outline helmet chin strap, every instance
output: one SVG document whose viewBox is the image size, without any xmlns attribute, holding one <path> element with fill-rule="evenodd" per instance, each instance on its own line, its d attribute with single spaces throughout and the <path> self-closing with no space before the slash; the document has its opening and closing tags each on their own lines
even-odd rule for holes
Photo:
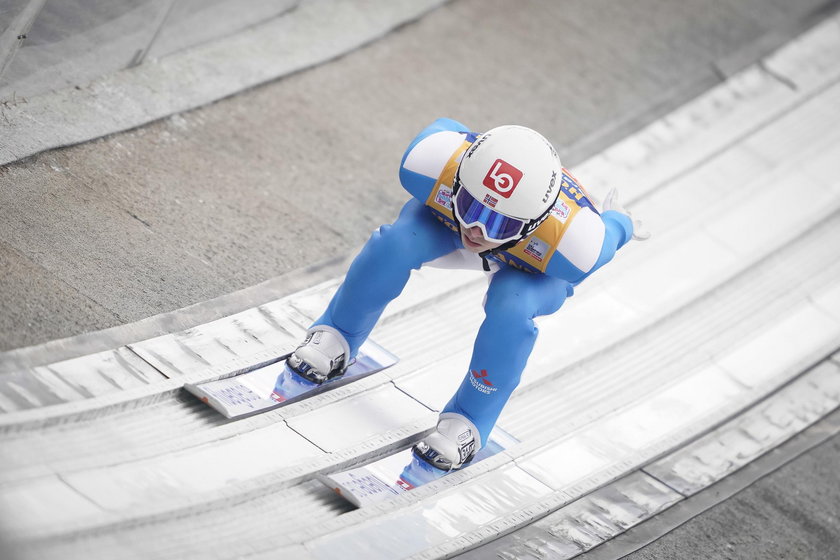
<svg viewBox="0 0 840 560">
<path fill-rule="evenodd" d="M 528 236 L 528 233 L 519 238 L 504 243 L 497 247 L 480 252 L 478 254 L 482 259 L 482 267 L 485 272 L 490 272 L 490 267 L 487 258 L 493 256 L 497 253 L 507 250 L 513 247 Z M 453 210 L 453 217 L 456 224 L 459 236 L 463 237 L 462 229 L 460 220 L 455 216 Z"/>
<path fill-rule="evenodd" d="M 482 264 L 484 272 L 489 272 L 490 270 L 489 264 L 487 259 L 499 252 L 505 251 L 513 247 L 525 238 L 524 236 L 522 237 L 505 243 L 497 247 L 478 253 L 482 260 Z"/>
<path fill-rule="evenodd" d="M 493 249 L 489 249 L 478 253 L 482 260 L 482 267 L 485 272 L 490 272 L 490 267 L 487 259 L 489 255 L 490 256 L 494 255 L 497 251 L 504 250 L 511 247 L 516 244 L 520 240 L 514 240 L 513 242 L 509 242 L 501 246 L 497 247 Z M 456 217 L 455 222 L 456 222 L 459 236 L 463 237 L 460 220 L 459 221 Z M 509 245 L 509 247 L 505 246 Z"/>
<path fill-rule="evenodd" d="M 488 261 L 488 257 L 494 254 L 495 249 L 491 249 L 493 250 L 488 250 L 478 253 L 482 260 L 482 267 L 485 272 L 490 272 L 490 267 Z"/>
<path fill-rule="evenodd" d="M 522 241 L 529 237 L 548 216 L 553 204 L 543 212 L 543 214 L 531 222 L 521 237 L 504 243 L 496 248 L 480 252 L 479 255 L 482 259 L 483 270 L 489 273 L 490 269 L 489 264 L 487 259 L 498 253 L 512 248 Z M 460 220 L 455 219 L 458 225 L 459 236 L 461 233 L 461 229 Z"/>
</svg>

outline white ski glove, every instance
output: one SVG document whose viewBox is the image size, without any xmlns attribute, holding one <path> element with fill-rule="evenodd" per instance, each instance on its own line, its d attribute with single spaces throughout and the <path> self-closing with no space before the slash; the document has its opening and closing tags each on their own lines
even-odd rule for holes
<svg viewBox="0 0 840 560">
<path fill-rule="evenodd" d="M 617 189 L 613 188 L 608 193 L 603 203 L 603 211 L 613 210 L 627 215 L 631 220 L 633 224 L 633 232 L 632 239 L 639 241 L 643 241 L 649 239 L 651 235 L 650 232 L 643 228 L 642 220 L 634 219 L 631 212 L 622 207 L 622 206 L 618 199 L 618 193 Z"/>
</svg>

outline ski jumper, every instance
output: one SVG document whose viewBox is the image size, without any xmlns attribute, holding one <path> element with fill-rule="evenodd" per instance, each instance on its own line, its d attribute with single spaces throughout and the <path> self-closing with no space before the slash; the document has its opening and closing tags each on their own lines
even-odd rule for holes
<svg viewBox="0 0 840 560">
<path fill-rule="evenodd" d="M 494 266 L 484 306 L 485 318 L 477 333 L 468 372 L 456 393 L 441 412 L 461 414 L 474 424 L 484 445 L 504 406 L 519 382 L 539 332 L 532 319 L 556 312 L 573 292 L 573 287 L 611 259 L 617 250 L 631 239 L 633 227 L 629 217 L 613 210 L 599 214 L 576 180 L 564 169 L 559 196 L 547 219 L 532 234 L 512 248 L 489 256 Z M 351 265 L 344 280 L 324 313 L 313 325 L 331 325 L 344 335 L 353 358 L 374 327 L 386 305 L 401 293 L 413 269 L 459 250 L 464 251 L 451 205 L 452 184 L 460 159 L 478 135 L 452 119 L 438 119 L 418 135 L 409 146 L 402 159 L 400 177 L 403 187 L 412 195 L 393 224 L 382 226 L 375 231 Z"/>
</svg>

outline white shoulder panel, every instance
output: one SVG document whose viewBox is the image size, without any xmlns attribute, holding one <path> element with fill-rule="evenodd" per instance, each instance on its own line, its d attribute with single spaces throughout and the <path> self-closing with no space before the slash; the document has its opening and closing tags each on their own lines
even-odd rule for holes
<svg viewBox="0 0 840 560">
<path fill-rule="evenodd" d="M 575 216 L 558 245 L 557 250 L 575 266 L 587 274 L 594 267 L 600 254 L 605 236 L 605 226 L 599 215 L 588 208 L 582 208 Z"/>
<path fill-rule="evenodd" d="M 464 142 L 464 134 L 456 131 L 442 131 L 431 134 L 416 144 L 407 157 L 404 164 L 404 168 L 431 178 L 438 179 L 445 165 L 453 153 Z"/>
</svg>

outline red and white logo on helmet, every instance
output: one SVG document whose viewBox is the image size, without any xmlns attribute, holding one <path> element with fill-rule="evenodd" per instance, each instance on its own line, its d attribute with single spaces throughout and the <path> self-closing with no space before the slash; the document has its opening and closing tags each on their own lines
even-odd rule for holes
<svg viewBox="0 0 840 560">
<path fill-rule="evenodd" d="M 496 159 L 483 180 L 483 185 L 505 198 L 510 198 L 523 176 L 523 172 L 512 165 L 501 159 Z"/>
</svg>

